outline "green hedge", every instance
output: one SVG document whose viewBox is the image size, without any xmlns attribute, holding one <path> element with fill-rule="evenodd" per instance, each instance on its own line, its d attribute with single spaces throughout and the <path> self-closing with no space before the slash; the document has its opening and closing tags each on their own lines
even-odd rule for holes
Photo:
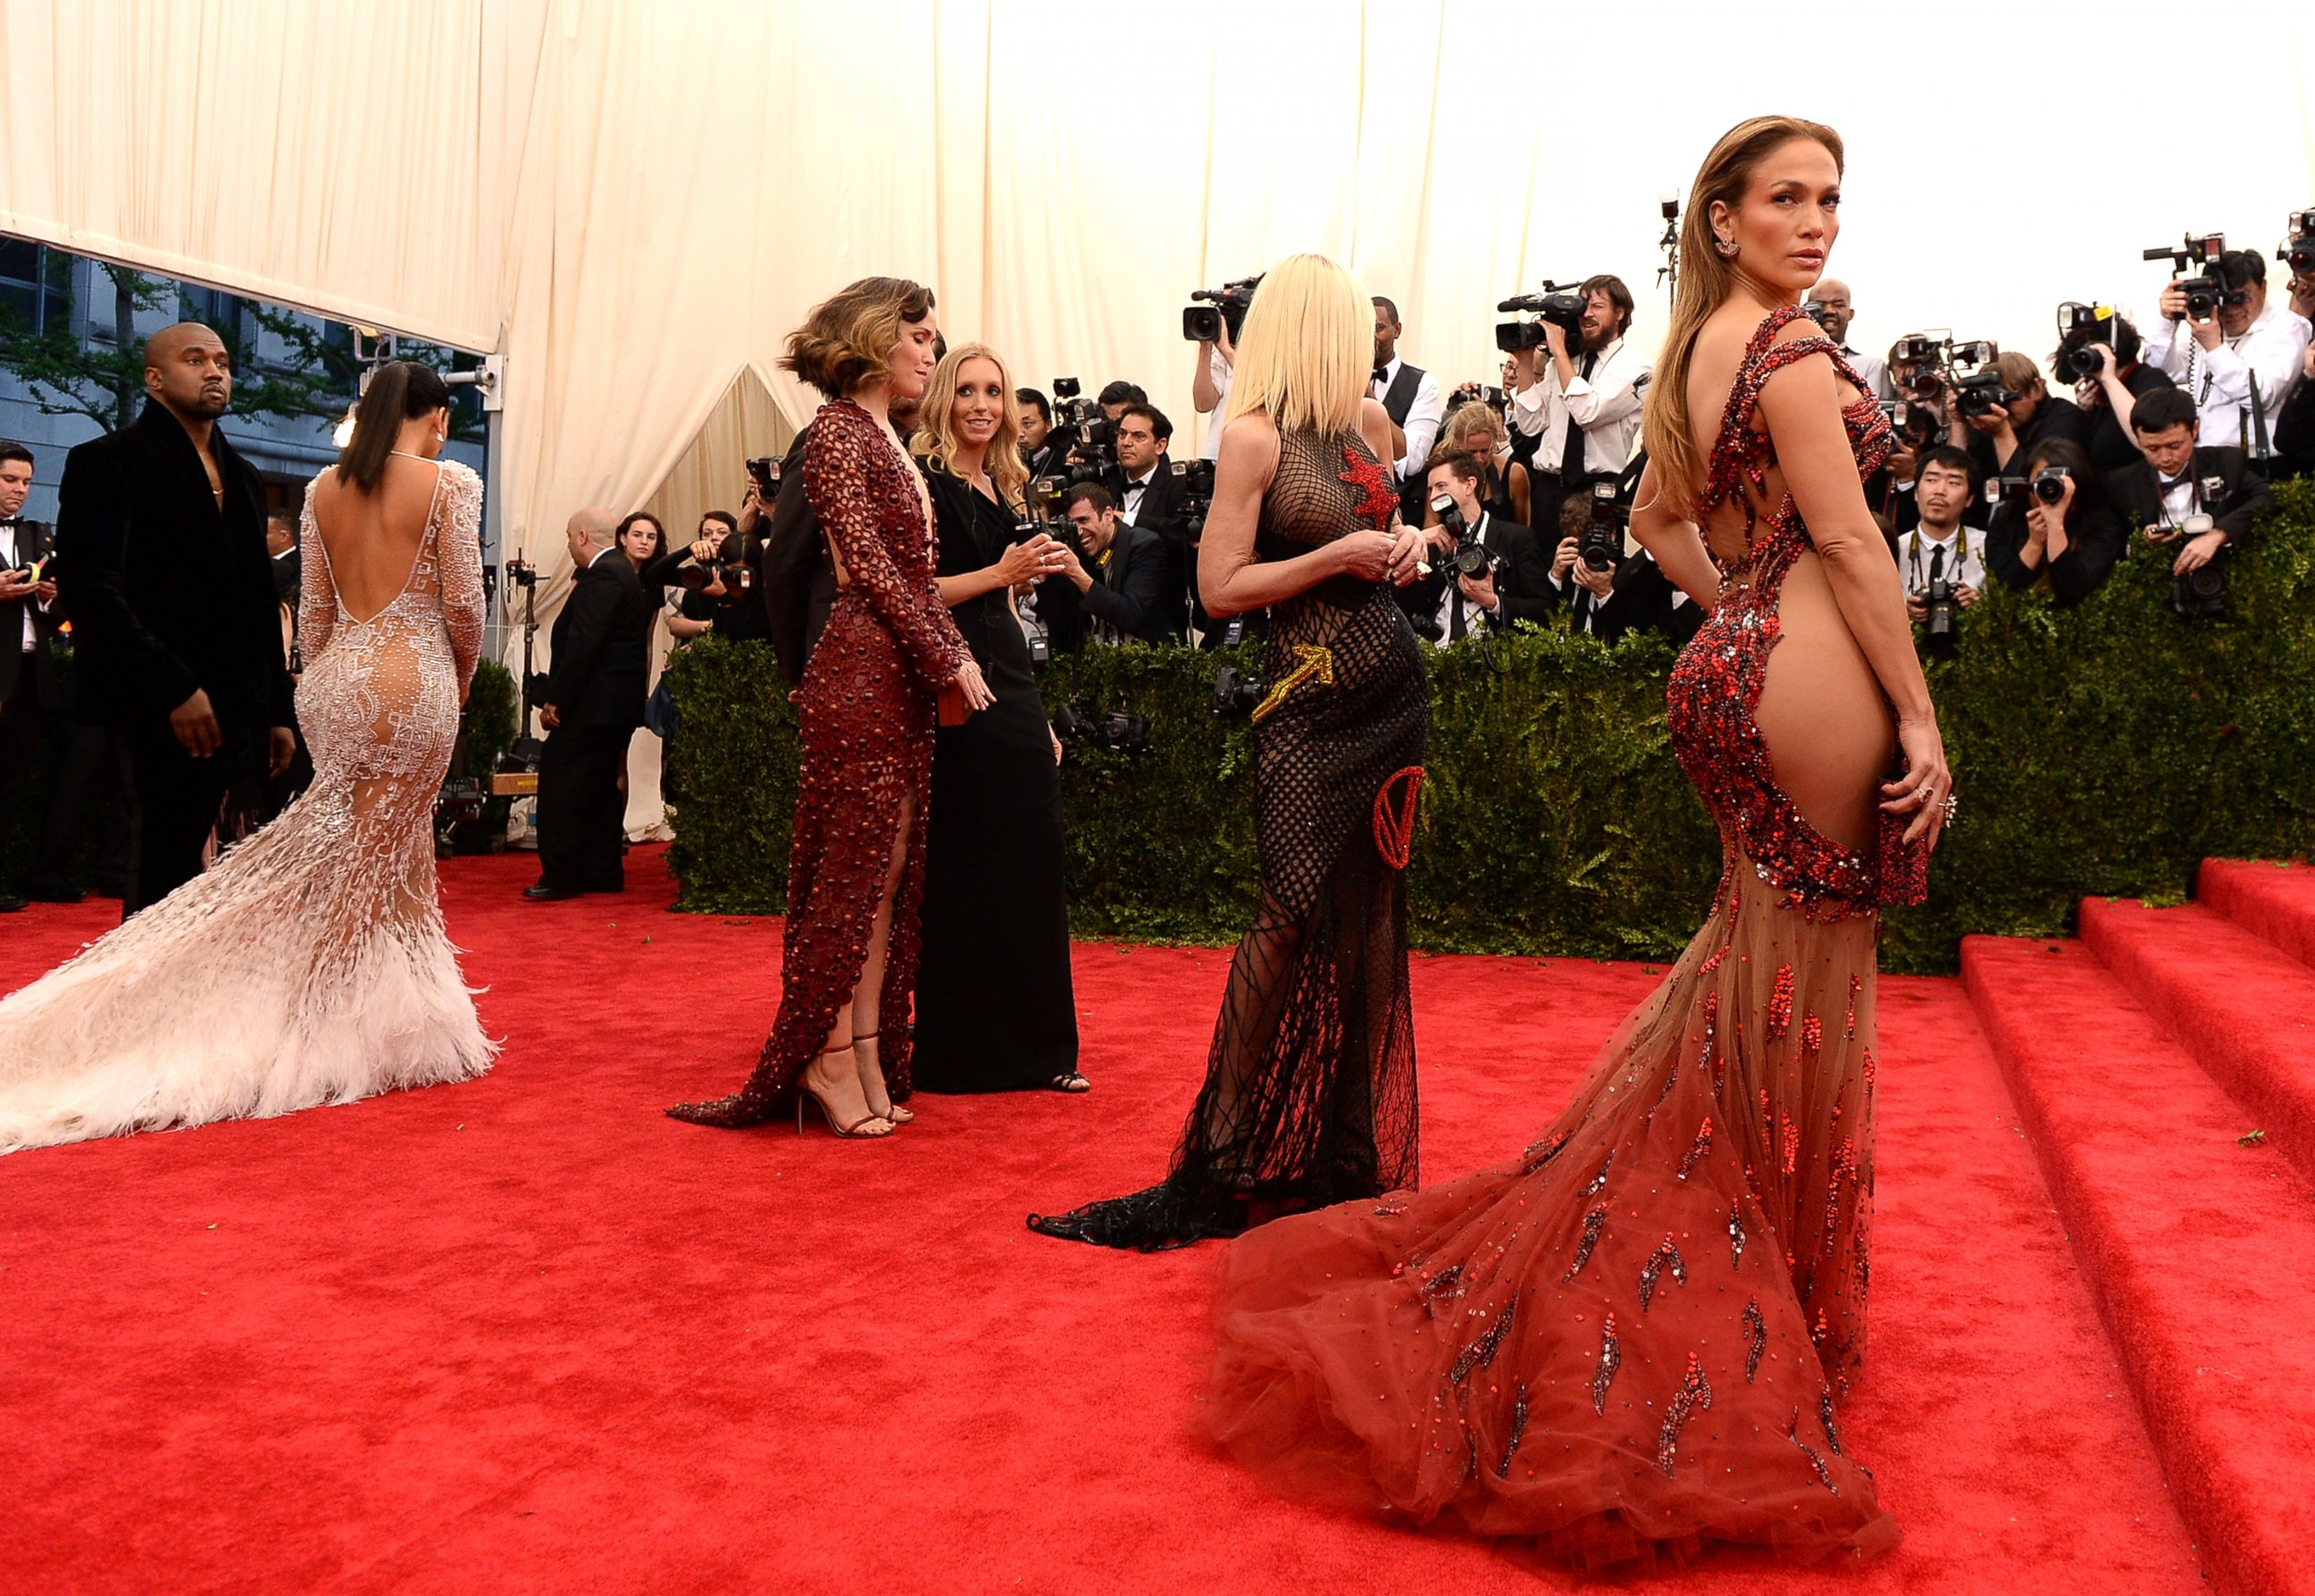
<svg viewBox="0 0 2315 1596">
<path fill-rule="evenodd" d="M 2303 856 L 2315 833 L 2315 487 L 2290 484 L 2257 544 L 2233 563 L 2233 617 L 2213 625 L 2184 624 L 2169 611 L 2167 561 L 2135 556 L 2085 606 L 2062 612 L 2041 593 L 1999 589 L 1965 616 L 1959 657 L 1930 663 L 1930 680 L 1965 809 L 1933 864 L 1930 902 L 1888 917 L 1884 963 L 1894 970 L 1950 971 L 1963 933 L 2062 933 L 2084 894 L 2183 894 L 2201 857 Z M 1718 863 L 1714 829 L 1670 756 L 1663 702 L 1672 649 L 1654 636 L 1630 636 L 1613 649 L 1557 629 L 1525 629 L 1495 645 L 1495 673 L 1475 641 L 1431 655 L 1434 714 L 1410 887 L 1415 944 L 1431 949 L 1591 956 L 1667 957 L 1702 918 Z M 1212 671 L 1230 656 L 1134 647 L 1091 650 L 1042 669 L 1048 709 L 1072 696 L 1094 712 L 1127 709 L 1149 718 L 1150 749 L 1131 755 L 1073 746 L 1062 768 L 1072 925 L 1080 935 L 1230 943 L 1251 915 L 1255 871 L 1247 723 L 1211 710 Z M 684 723 L 669 760 L 683 908 L 716 912 L 776 912 L 782 904 L 794 780 L 794 714 L 767 647 L 709 638 L 679 653 L 670 671 Z"/>
</svg>

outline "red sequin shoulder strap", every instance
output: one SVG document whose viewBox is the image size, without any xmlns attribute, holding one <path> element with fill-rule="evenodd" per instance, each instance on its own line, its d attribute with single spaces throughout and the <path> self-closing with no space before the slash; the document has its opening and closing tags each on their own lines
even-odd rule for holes
<svg viewBox="0 0 2315 1596">
<path fill-rule="evenodd" d="M 1770 376 L 1796 360 L 1818 354 L 1829 355 L 1840 371 L 1849 372 L 1834 341 L 1821 334 L 1778 342 L 1778 335 L 1786 326 L 1805 315 L 1802 306 L 1786 305 L 1764 318 L 1751 338 L 1731 387 L 1699 508 L 1705 512 L 1730 501 L 1747 479 L 1759 483 L 1774 452 L 1770 440 L 1751 426 L 1763 386 Z"/>
</svg>

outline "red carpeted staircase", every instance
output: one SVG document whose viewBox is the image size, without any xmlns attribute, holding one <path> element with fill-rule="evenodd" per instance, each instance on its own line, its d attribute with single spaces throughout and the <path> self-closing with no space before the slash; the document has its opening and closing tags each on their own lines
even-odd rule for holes
<svg viewBox="0 0 2315 1596">
<path fill-rule="evenodd" d="M 528 859 L 458 860 L 445 869 L 446 912 L 503 1056 L 484 1079 L 329 1109 L 0 1157 L 0 1592 L 226 1591 L 1291 1592 L 1574 1590 L 1469 1541 L 1284 1503 L 1191 1441 L 1216 1249 L 1123 1256 L 1032 1237 L 1021 1216 L 1143 1184 L 1161 1173 L 1202 1072 L 1228 952 L 1081 944 L 1074 958 L 1091 1095 L 918 1099 L 920 1120 L 886 1145 L 679 1125 L 660 1108 L 737 1082 L 776 1005 L 777 922 L 667 914 L 672 889 L 652 852 L 637 850 L 625 898 L 522 904 Z M 2315 1239 L 2306 1091 L 2315 872 L 2212 864 L 2194 909 L 2089 905 L 2082 942 L 1972 940 L 1962 980 L 1884 980 L 1871 1359 L 1842 1425 L 1907 1537 L 1876 1565 L 1794 1570 L 1728 1556 L 1635 1588 L 1697 1596 L 1752 1592 L 2315 1595 L 2315 1560 L 2301 1556 L 2315 1483 Z M 1619 1019 L 1659 982 L 1658 968 L 1569 961 L 1419 956 L 1414 967 L 1426 1179 L 1512 1157 L 1566 1101 Z M 0 921 L 0 991 L 13 989 L 113 923 L 115 905 L 94 902 Z"/>
<path fill-rule="evenodd" d="M 2169 909 L 2091 899 L 2083 906 L 2080 941 L 1971 937 L 1963 945 L 1964 977 L 2141 1410 L 2173 1495 L 2219 1588 L 2238 1592 L 2315 1593 L 2306 1540 L 2315 1515 L 2315 872 L 2303 865 L 2212 861 L 2201 872 L 2198 902 Z"/>
</svg>

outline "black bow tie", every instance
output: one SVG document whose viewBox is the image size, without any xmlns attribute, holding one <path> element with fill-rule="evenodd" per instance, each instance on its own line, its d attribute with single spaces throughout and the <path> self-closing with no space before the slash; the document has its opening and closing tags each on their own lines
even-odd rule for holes
<svg viewBox="0 0 2315 1596">
<path fill-rule="evenodd" d="M 2191 479 L 2191 471 L 2174 477 L 2159 476 L 2160 486 L 2166 492 L 2178 487 L 2188 484 Z"/>
</svg>

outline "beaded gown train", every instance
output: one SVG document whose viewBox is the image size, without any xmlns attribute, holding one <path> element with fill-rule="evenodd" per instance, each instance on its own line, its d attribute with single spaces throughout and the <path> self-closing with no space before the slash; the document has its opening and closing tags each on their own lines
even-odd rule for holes
<svg viewBox="0 0 2315 1596">
<path fill-rule="evenodd" d="M 908 824 L 904 878 L 891 915 L 881 993 L 880 1061 L 892 1098 L 911 1095 L 909 1035 L 905 1023 L 916 980 L 938 692 L 972 657 L 939 595 L 934 573 L 934 513 L 923 478 L 888 428 L 851 400 L 834 400 L 819 411 L 808 435 L 803 464 L 807 494 L 836 556 L 840 587 L 798 692 L 800 755 L 777 1014 L 756 1068 L 738 1094 L 669 1108 L 674 1118 L 731 1128 L 765 1122 L 789 1104 L 803 1070 L 820 1050 L 861 977 L 900 827 Z"/>
<path fill-rule="evenodd" d="M 1402 876 L 1428 729 L 1428 688 L 1417 643 L 1391 587 L 1342 575 L 1273 608 L 1264 657 L 1270 690 L 1254 714 L 1260 894 L 1255 920 L 1234 955 L 1204 1079 L 1166 1180 L 1143 1191 L 1028 1222 L 1046 1235 L 1149 1251 L 1237 1233 L 1262 1219 L 1414 1184 L 1417 1167 L 1417 1107 Z M 1286 431 L 1256 528 L 1257 557 L 1282 561 L 1366 528 L 1388 529 L 1397 503 L 1382 468 L 1360 435 Z"/>
<path fill-rule="evenodd" d="M 1625 1020 L 1572 1104 L 1516 1161 L 1439 1186 L 1288 1219 L 1245 1236 L 1227 1250 L 1204 1428 L 1222 1445 L 1284 1492 L 1502 1538 L 1507 1548 L 1591 1567 L 1681 1557 L 1711 1541 L 1761 1545 L 1796 1557 L 1878 1551 L 1898 1539 L 1868 1472 L 1845 1452 L 1834 1408 L 1863 1360 L 1873 1170 L 1875 955 L 1879 907 L 1921 897 L 1926 853 L 1874 810 L 1870 780 L 1849 807 L 1869 845 L 1854 851 L 1806 819 L 1787 792 L 1813 759 L 1886 764 L 1894 739 L 1886 707 L 1771 755 L 1760 708 L 1781 638 L 1778 690 L 1805 709 L 1857 656 L 1792 500 L 1761 516 L 1771 447 L 1752 422 L 1761 385 L 1788 362 L 1823 354 L 1856 380 L 1823 337 L 1775 341 L 1794 311 L 1770 317 L 1752 341 L 1728 403 L 1702 507 L 1744 506 L 1747 550 L 1722 563 L 1722 598 L 1673 671 L 1667 697 L 1674 750 L 1719 825 L 1725 864 L 1708 920 L 1656 992 Z M 1860 472 L 1877 468 L 1891 447 L 1887 424 L 1860 384 L 1845 415 Z"/>
<path fill-rule="evenodd" d="M 306 493 L 299 625 L 306 665 L 295 702 L 315 769 L 313 784 L 272 822 L 222 856 L 215 866 L 0 1004 L 0 1152 L 142 1130 L 274 1114 L 481 1074 L 492 1058 L 440 918 L 434 864 L 433 809 L 458 731 L 460 699 L 478 661 L 484 618 L 478 531 L 483 484 L 465 466 L 441 462 L 419 548 L 403 590 L 379 613 L 357 620 L 340 599 Z"/>
</svg>

